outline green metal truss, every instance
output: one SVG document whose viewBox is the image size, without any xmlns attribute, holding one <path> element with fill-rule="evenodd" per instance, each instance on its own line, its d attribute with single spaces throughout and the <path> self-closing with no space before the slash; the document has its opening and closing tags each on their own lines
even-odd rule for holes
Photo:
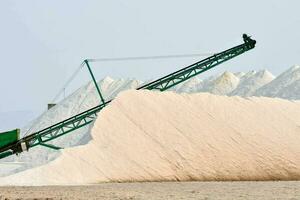
<svg viewBox="0 0 300 200">
<path fill-rule="evenodd" d="M 57 138 L 76 130 L 93 122 L 97 118 L 97 113 L 101 111 L 105 106 L 111 102 L 112 100 L 105 102 L 98 87 L 87 60 L 83 61 L 85 62 L 91 74 L 94 81 L 102 103 L 100 105 L 83 112 L 42 130 L 27 136 L 19 140 L 14 143 L 4 147 L 0 148 L 0 159 L 14 154 L 18 154 L 31 148 L 39 145 L 53 149 L 57 150 L 62 148 L 47 143 Z M 253 49 L 255 47 L 256 41 L 251 39 L 250 37 L 245 34 L 243 36 L 244 43 L 242 44 L 214 55 L 191 65 L 168 75 L 142 86 L 136 89 L 138 90 L 143 89 L 164 91 L 180 83 L 189 79 L 214 67 L 224 62 L 244 53 L 249 50 Z"/>
<path fill-rule="evenodd" d="M 168 75 L 152 82 L 145 85 L 137 89 L 142 89 L 157 90 L 164 91 L 199 74 L 204 72 L 214 67 L 243 53 L 255 47 L 256 41 L 251 39 L 251 38 L 244 34 L 243 36 L 244 42 L 245 43 L 219 53 L 200 61 L 193 64 Z"/>
</svg>

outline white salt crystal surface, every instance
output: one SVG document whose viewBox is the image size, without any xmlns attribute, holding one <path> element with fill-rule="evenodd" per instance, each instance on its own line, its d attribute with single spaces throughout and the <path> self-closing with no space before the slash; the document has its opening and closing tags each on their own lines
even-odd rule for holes
<svg viewBox="0 0 300 200">
<path fill-rule="evenodd" d="M 171 92 L 160 93 L 160 92 L 130 90 L 122 93 L 108 106 L 101 111 L 91 131 L 92 139 L 85 145 L 64 149 L 59 157 L 47 164 L 12 175 L 0 179 L 0 185 L 21 185 L 86 184 L 104 182 L 150 181 L 162 181 L 177 180 L 181 181 L 194 180 L 300 180 L 300 101 L 292 101 L 275 98 L 253 97 L 248 98 L 219 96 L 206 93 L 196 94 L 178 94 Z"/>
</svg>

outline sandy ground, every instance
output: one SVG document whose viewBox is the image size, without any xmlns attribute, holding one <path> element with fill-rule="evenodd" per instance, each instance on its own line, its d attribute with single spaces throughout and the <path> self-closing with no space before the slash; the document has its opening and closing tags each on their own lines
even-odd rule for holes
<svg viewBox="0 0 300 200">
<path fill-rule="evenodd" d="M 268 199 L 289 199 L 293 200 L 300 199 L 300 182 L 168 182 L 160 183 L 155 182 L 151 183 L 113 183 L 88 186 L 55 186 L 33 187 L 0 187 L 0 200 L 9 199 L 27 199 L 25 200 L 34 199 L 73 199 L 124 199 L 122 200 L 131 199 L 164 199 L 204 199 L 202 200 L 215 199 L 229 200 L 233 199 L 237 200 L 242 199 L 253 199 L 257 200 Z"/>
</svg>

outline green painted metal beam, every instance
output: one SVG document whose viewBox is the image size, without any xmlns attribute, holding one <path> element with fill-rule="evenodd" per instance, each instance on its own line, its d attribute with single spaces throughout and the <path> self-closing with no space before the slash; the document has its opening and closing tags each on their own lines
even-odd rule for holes
<svg viewBox="0 0 300 200">
<path fill-rule="evenodd" d="M 58 150 L 63 149 L 63 148 L 50 144 L 42 143 L 38 144 L 40 145 L 51 149 Z"/>
<path fill-rule="evenodd" d="M 105 107 L 105 101 L 103 97 L 99 87 L 97 83 L 93 73 L 89 64 L 88 60 L 86 60 L 88 59 L 84 60 L 84 62 L 86 65 L 88 69 L 93 81 L 99 96 L 101 101 L 104 105 Z"/>
<path fill-rule="evenodd" d="M 10 150 L 3 152 L 0 153 L 0 159 L 2 159 L 10 156 L 14 154 L 14 152 Z"/>
</svg>

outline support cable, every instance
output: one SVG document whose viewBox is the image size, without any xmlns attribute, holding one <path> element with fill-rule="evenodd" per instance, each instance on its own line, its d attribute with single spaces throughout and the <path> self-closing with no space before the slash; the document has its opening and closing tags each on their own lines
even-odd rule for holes
<svg viewBox="0 0 300 200">
<path fill-rule="evenodd" d="M 57 95 L 53 98 L 52 102 L 56 102 L 59 97 L 63 94 L 65 95 L 65 91 L 67 87 L 73 80 L 77 75 L 83 67 L 84 66 L 84 62 L 82 62 L 79 66 L 67 81 L 59 91 Z"/>
<path fill-rule="evenodd" d="M 162 59 L 180 58 L 194 57 L 205 56 L 210 56 L 214 54 L 215 53 L 204 53 L 200 54 L 200 53 L 198 54 L 186 54 L 168 55 L 151 56 L 147 56 L 131 57 L 123 57 L 107 58 L 103 58 L 87 59 L 88 62 L 101 62 L 118 61 L 124 61 L 141 60 L 145 60 Z"/>
<path fill-rule="evenodd" d="M 84 62 L 82 62 L 72 75 L 67 81 L 64 85 L 61 90 L 59 90 L 58 94 L 54 97 L 52 101 L 53 103 L 56 102 L 59 97 L 63 94 L 64 94 L 64 99 L 65 97 L 65 93 L 66 87 L 70 84 L 80 71 L 83 67 L 84 66 Z M 30 127 L 28 128 L 23 137 L 27 136 L 32 130 L 36 123 L 39 119 L 39 117 L 37 117 L 32 123 Z"/>
</svg>

